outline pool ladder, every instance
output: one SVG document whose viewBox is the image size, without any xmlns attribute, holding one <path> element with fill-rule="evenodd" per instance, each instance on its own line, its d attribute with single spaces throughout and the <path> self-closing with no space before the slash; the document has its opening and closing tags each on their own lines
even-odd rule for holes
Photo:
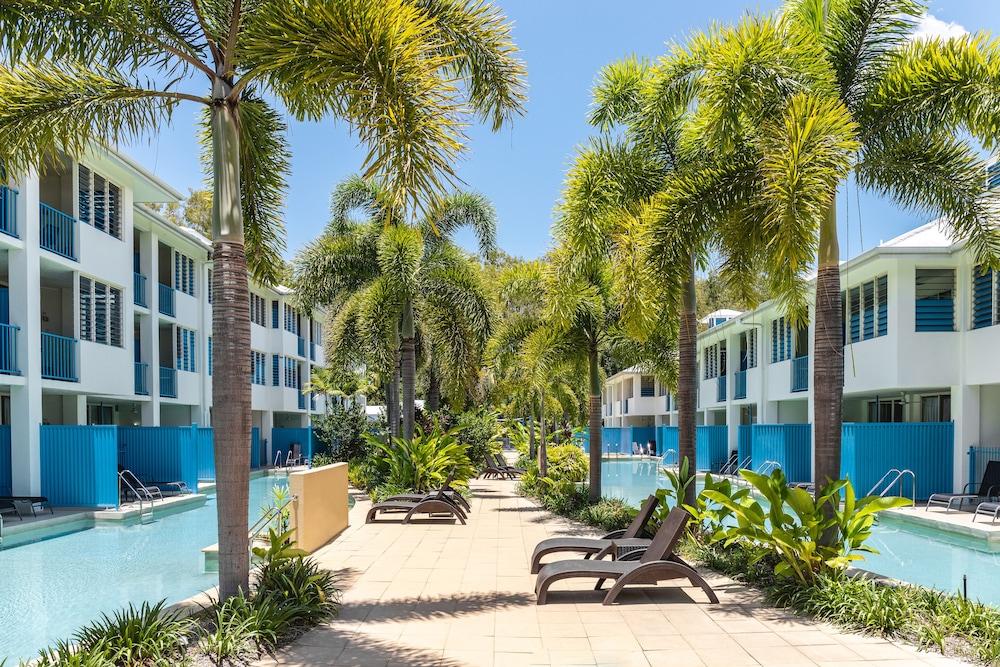
<svg viewBox="0 0 1000 667">
<path fill-rule="evenodd" d="M 292 496 L 279 506 L 270 506 L 250 528 L 248 532 L 249 543 L 252 549 L 254 540 L 260 538 L 267 529 L 271 527 L 271 522 L 275 519 L 281 517 L 284 511 L 297 497 Z"/>
<path fill-rule="evenodd" d="M 679 455 L 677 450 L 673 449 L 668 449 L 664 452 L 663 459 L 663 466 L 670 466 L 679 467 Z M 673 461 L 667 461 L 672 453 L 673 457 Z"/>
<path fill-rule="evenodd" d="M 742 469 L 749 469 L 752 463 L 752 456 L 748 456 L 741 461 L 734 458 L 720 469 L 719 474 L 722 475 L 730 475 L 734 476 Z"/>
<path fill-rule="evenodd" d="M 911 481 L 911 503 L 915 508 L 916 486 L 916 482 L 915 473 L 909 469 L 904 469 L 892 468 L 884 474 L 876 484 L 871 489 L 867 495 L 877 495 L 884 498 L 894 487 L 898 486 L 901 494 L 903 490 L 903 480 L 908 477 Z"/>
<path fill-rule="evenodd" d="M 123 470 L 118 473 L 119 481 L 126 486 L 139 503 L 139 520 L 141 524 L 146 519 L 153 519 L 153 502 L 152 497 L 148 497 L 148 508 L 146 507 L 142 494 L 129 482 L 124 473 L 129 471 Z"/>
</svg>

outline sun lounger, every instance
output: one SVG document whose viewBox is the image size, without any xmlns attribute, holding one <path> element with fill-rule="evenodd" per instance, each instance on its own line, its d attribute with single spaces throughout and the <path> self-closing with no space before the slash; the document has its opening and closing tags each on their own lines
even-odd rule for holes
<svg viewBox="0 0 1000 667">
<path fill-rule="evenodd" d="M 497 468 L 502 470 L 506 470 L 511 474 L 516 476 L 524 473 L 525 469 L 508 464 L 502 454 L 497 453 L 493 455 L 493 459 Z"/>
<path fill-rule="evenodd" d="M 15 505 L 13 501 L 4 500 L 0 500 L 0 517 L 5 514 L 14 514 L 19 520 L 23 520 Z"/>
<path fill-rule="evenodd" d="M 137 500 L 145 500 L 151 503 L 156 499 L 163 500 L 163 495 L 159 487 L 152 485 L 143 484 L 136 475 L 129 470 L 120 468 L 119 473 L 125 483 L 121 486 L 120 492 L 126 501 L 131 495 Z"/>
<path fill-rule="evenodd" d="M 484 460 L 485 467 L 479 476 L 487 479 L 494 478 L 500 479 L 505 478 L 512 479 L 514 475 L 513 473 L 505 469 L 500 468 L 487 457 Z"/>
<path fill-rule="evenodd" d="M 716 594 L 700 574 L 673 553 L 689 519 L 687 511 L 681 508 L 674 508 L 659 529 L 646 550 L 632 552 L 617 560 L 587 560 L 583 559 L 558 561 L 544 565 L 538 574 L 535 589 L 538 606 L 546 603 L 550 586 L 560 580 L 574 578 L 594 578 L 598 580 L 594 590 L 600 590 L 606 580 L 612 579 L 616 581 L 608 591 L 603 601 L 604 606 L 612 604 L 625 587 L 632 584 L 655 584 L 661 581 L 676 579 L 688 579 L 692 585 L 700 587 L 712 603 L 719 603 Z"/>
<path fill-rule="evenodd" d="M 653 515 L 659 502 L 655 495 L 650 495 L 643 503 L 636 516 L 627 528 L 609 533 L 600 538 L 572 537 L 555 537 L 541 541 L 534 549 L 530 563 L 530 574 L 537 574 L 542 565 L 540 560 L 549 554 L 563 552 L 584 553 L 584 559 L 594 558 L 599 559 L 609 554 L 612 543 L 618 548 L 618 553 L 610 555 L 617 558 L 623 550 L 632 550 L 638 547 L 648 547 L 651 541 L 646 535 L 646 527 Z"/>
<path fill-rule="evenodd" d="M 467 516 L 462 508 L 455 502 L 449 499 L 445 489 L 450 487 L 453 478 L 449 476 L 445 483 L 439 491 L 416 501 L 389 500 L 374 504 L 369 510 L 366 517 L 366 523 L 373 523 L 378 513 L 393 513 L 406 512 L 401 523 L 408 524 L 415 514 L 440 515 L 448 515 L 457 519 L 460 523 L 465 524 Z"/>
<path fill-rule="evenodd" d="M 980 515 L 989 516 L 994 525 L 1000 516 L 1000 503 L 996 502 L 983 502 L 978 504 L 974 511 L 972 522 L 976 522 L 976 517 Z"/>
<path fill-rule="evenodd" d="M 988 462 L 980 483 L 971 482 L 964 487 L 962 493 L 955 494 L 951 493 L 940 493 L 931 495 L 924 510 L 929 510 L 932 505 L 945 507 L 948 512 L 957 504 L 959 510 L 967 502 L 974 502 L 978 500 L 980 505 L 984 502 L 995 500 L 1000 496 L 1000 461 L 993 460 Z"/>
<path fill-rule="evenodd" d="M 433 499 L 438 492 L 438 490 L 426 493 L 400 494 L 388 497 L 383 502 L 397 501 L 416 502 L 423 500 Z M 460 492 L 449 486 L 442 488 L 447 499 L 455 504 L 457 504 L 467 511 L 471 511 L 471 507 L 467 500 Z"/>
<path fill-rule="evenodd" d="M 32 516 L 37 516 L 36 510 L 43 510 L 48 509 L 51 515 L 55 513 L 47 497 L 43 496 L 0 496 L 0 502 L 7 502 L 14 507 L 20 519 L 22 514 L 19 505 L 26 506 L 30 509 Z"/>
</svg>

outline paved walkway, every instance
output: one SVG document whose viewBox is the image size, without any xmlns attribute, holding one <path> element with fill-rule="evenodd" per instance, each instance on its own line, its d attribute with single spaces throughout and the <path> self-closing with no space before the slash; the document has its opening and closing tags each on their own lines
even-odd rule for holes
<svg viewBox="0 0 1000 667">
<path fill-rule="evenodd" d="M 310 632 L 283 651 L 258 665 L 329 665 L 430 667 L 550 665 L 666 666 L 816 665 L 827 667 L 874 665 L 890 667 L 960 664 L 875 638 L 849 634 L 764 606 L 758 594 L 717 575 L 708 579 L 720 596 L 720 605 L 709 605 L 700 589 L 681 587 L 687 581 L 666 583 L 657 589 L 625 592 L 614 607 L 601 606 L 602 595 L 581 579 L 575 593 L 566 581 L 553 586 L 548 605 L 535 606 L 534 577 L 528 573 L 527 560 L 535 544 L 547 536 L 578 533 L 580 529 L 517 496 L 510 481 L 475 481 L 469 525 L 436 522 L 405 526 L 394 523 L 363 524 L 369 502 L 359 502 L 351 512 L 351 528 L 316 554 L 322 564 L 340 573 L 344 593 L 341 617 Z"/>
</svg>

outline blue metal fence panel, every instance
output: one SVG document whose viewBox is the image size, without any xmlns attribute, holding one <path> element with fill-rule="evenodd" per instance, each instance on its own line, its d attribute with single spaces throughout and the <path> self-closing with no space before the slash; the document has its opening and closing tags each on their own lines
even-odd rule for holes
<svg viewBox="0 0 1000 667">
<path fill-rule="evenodd" d="M 272 442 L 272 462 L 275 458 L 275 455 L 279 452 L 281 453 L 280 462 L 283 464 L 292 445 L 296 443 L 300 445 L 300 450 L 305 457 L 312 457 L 312 440 L 311 427 L 280 428 L 276 427 L 272 429 L 271 444 Z"/>
<path fill-rule="evenodd" d="M 913 470 L 916 478 L 916 496 L 923 499 L 934 493 L 953 491 L 953 422 L 918 422 L 914 423 L 844 423 L 842 433 L 841 474 L 851 480 L 858 495 L 867 494 L 885 473 L 892 468 Z M 902 493 L 909 494 L 908 484 Z"/>
<path fill-rule="evenodd" d="M 210 437 L 211 429 L 198 429 L 191 427 L 118 427 L 118 464 L 136 474 L 143 483 L 152 484 L 159 482 L 184 482 L 190 489 L 195 490 L 200 476 L 200 462 L 198 442 L 199 431 L 208 431 Z"/>
<path fill-rule="evenodd" d="M 696 458 L 698 470 L 717 471 L 724 465 L 728 457 L 728 430 L 726 425 L 704 425 L 696 427 Z"/>
<path fill-rule="evenodd" d="M 658 439 L 657 442 L 657 450 L 666 465 L 673 465 L 678 463 L 678 426 L 660 425 L 657 430 Z"/>
<path fill-rule="evenodd" d="M 754 424 L 752 428 L 752 469 L 757 470 L 770 460 L 780 466 L 788 480 L 794 482 L 811 482 L 811 424 Z"/>
<path fill-rule="evenodd" d="M 12 490 L 11 446 L 11 428 L 8 424 L 0 427 L 0 495 L 12 495 Z"/>
<path fill-rule="evenodd" d="M 752 446 L 753 442 L 752 435 L 752 425 L 747 424 L 745 425 L 738 425 L 737 430 L 737 443 L 738 461 L 742 466 L 744 461 L 750 460 L 746 465 L 748 467 L 752 465 Z"/>
<path fill-rule="evenodd" d="M 622 439 L 622 433 L 623 429 L 619 427 L 602 427 L 602 454 L 620 453 L 624 453 L 621 448 Z"/>
<path fill-rule="evenodd" d="M 53 505 L 75 507 L 103 507 L 118 506 L 117 466 L 118 451 L 116 426 L 40 425 L 40 456 L 41 492 Z"/>
</svg>

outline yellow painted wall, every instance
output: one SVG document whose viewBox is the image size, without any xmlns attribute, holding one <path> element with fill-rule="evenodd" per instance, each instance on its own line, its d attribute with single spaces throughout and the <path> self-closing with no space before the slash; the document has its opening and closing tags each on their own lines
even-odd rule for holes
<svg viewBox="0 0 1000 667">
<path fill-rule="evenodd" d="M 291 525 L 296 531 L 295 537 L 298 547 L 311 553 L 328 542 L 348 526 L 348 463 L 336 463 L 329 465 L 298 472 L 294 472 L 289 475 L 289 491 L 295 498 L 292 504 Z"/>
</svg>

